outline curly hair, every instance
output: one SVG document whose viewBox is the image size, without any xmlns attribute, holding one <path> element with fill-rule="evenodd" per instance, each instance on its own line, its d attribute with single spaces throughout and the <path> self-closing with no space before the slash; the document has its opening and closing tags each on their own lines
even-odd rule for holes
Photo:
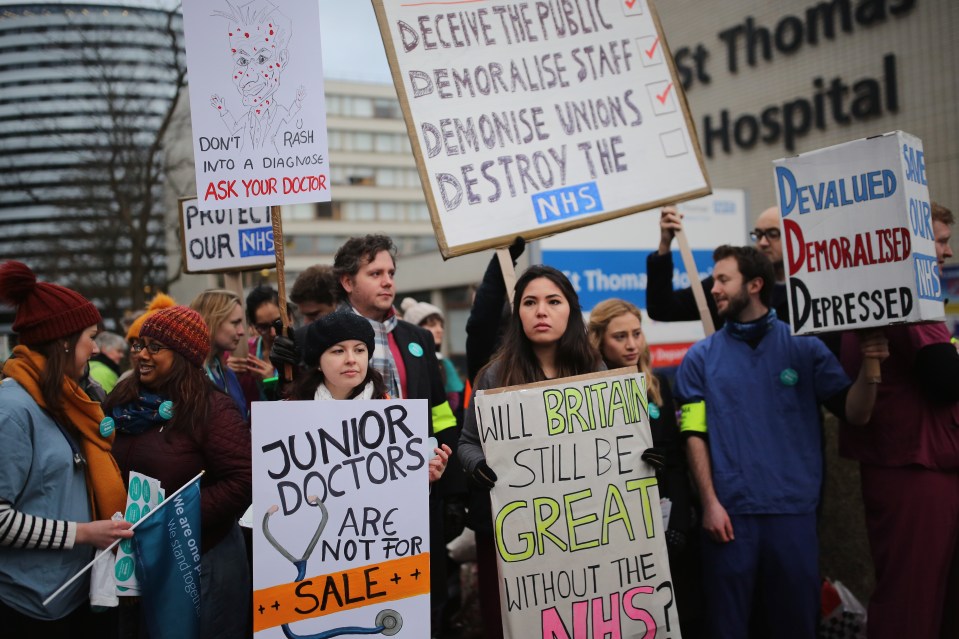
<svg viewBox="0 0 959 639">
<path fill-rule="evenodd" d="M 391 238 L 380 234 L 369 234 L 362 237 L 352 237 L 340 247 L 334 257 L 333 272 L 340 301 L 347 301 L 347 293 L 341 284 L 343 276 L 355 277 L 364 263 L 372 262 L 381 251 L 388 251 L 395 264 L 395 258 L 397 250 Z"/>
<path fill-rule="evenodd" d="M 337 280 L 334 275 L 332 267 L 327 265 L 315 265 L 307 269 L 298 275 L 289 294 L 291 301 L 296 304 L 310 301 L 321 304 L 335 305 L 337 294 Z"/>
</svg>

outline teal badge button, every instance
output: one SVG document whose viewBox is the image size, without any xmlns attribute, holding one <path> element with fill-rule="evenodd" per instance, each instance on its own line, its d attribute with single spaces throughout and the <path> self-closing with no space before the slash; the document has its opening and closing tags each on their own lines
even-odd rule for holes
<svg viewBox="0 0 959 639">
<path fill-rule="evenodd" d="M 422 357 L 424 353 L 423 348 L 419 344 L 415 343 L 410 343 L 408 346 L 408 350 L 413 356 L 418 357 Z"/>
<path fill-rule="evenodd" d="M 167 420 L 171 419 L 173 416 L 173 401 L 167 400 L 162 402 L 158 408 L 158 414 L 162 419 Z"/>
<path fill-rule="evenodd" d="M 103 419 L 100 423 L 99 428 L 100 435 L 105 438 L 113 434 L 115 430 L 115 423 L 113 418 L 108 416 Z"/>
<path fill-rule="evenodd" d="M 659 408 L 654 402 L 649 402 L 648 407 L 649 417 L 652 419 L 658 419 L 661 413 Z"/>
<path fill-rule="evenodd" d="M 783 385 L 788 386 L 795 386 L 798 382 L 799 377 L 797 372 L 793 368 L 788 368 L 783 370 L 780 374 L 780 380 Z"/>
</svg>

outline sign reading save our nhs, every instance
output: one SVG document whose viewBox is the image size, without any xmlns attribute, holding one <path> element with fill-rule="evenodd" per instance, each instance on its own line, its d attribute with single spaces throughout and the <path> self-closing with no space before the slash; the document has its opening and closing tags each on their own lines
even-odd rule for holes
<svg viewBox="0 0 959 639">
<path fill-rule="evenodd" d="M 404 2 L 397 0 L 373 1 L 440 249 L 445 258 L 509 244 L 518 236 L 535 239 L 663 205 L 709 194 L 710 189 L 684 94 L 651 0 L 590 0 L 586 2 L 528 2 L 524 0 L 493 0 L 489 2 Z"/>
<path fill-rule="evenodd" d="M 943 285 L 936 257 L 922 141 L 911 135 L 898 131 L 822 149 L 773 162 L 777 192 L 782 219 L 791 324 L 796 335 L 943 319 Z"/>
</svg>

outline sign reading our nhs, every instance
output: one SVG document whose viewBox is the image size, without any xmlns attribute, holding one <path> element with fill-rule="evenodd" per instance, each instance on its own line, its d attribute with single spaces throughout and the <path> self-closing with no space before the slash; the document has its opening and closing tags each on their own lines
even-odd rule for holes
<svg viewBox="0 0 959 639">
<path fill-rule="evenodd" d="M 271 212 L 269 207 L 221 209 L 207 211 L 199 209 L 196 197 L 180 200 L 180 223 L 184 273 L 199 273 L 253 270 L 275 266 L 275 252 Z"/>
<path fill-rule="evenodd" d="M 579 296 L 583 311 L 588 313 L 597 303 L 612 297 L 624 299 L 645 310 L 647 283 L 646 260 L 648 255 L 657 250 L 660 238 L 658 210 L 609 221 L 564 233 L 541 240 L 542 261 L 564 272 L 570 279 Z M 679 204 L 678 208 L 684 216 L 685 229 L 693 251 L 699 278 L 705 278 L 711 273 L 713 248 L 722 243 L 741 245 L 747 241 L 746 228 L 745 192 L 733 189 L 715 189 L 713 195 Z M 690 342 L 703 337 L 701 324 L 697 322 L 661 323 L 652 322 L 647 328 L 647 337 L 651 344 Z M 686 288 L 690 283 L 677 249 L 673 254 L 672 284 L 674 289 Z"/>
<path fill-rule="evenodd" d="M 915 137 L 899 131 L 851 142 L 776 161 L 774 171 L 783 227 L 791 326 L 796 335 L 943 319 L 943 289 L 936 256 L 922 141 Z"/>
</svg>

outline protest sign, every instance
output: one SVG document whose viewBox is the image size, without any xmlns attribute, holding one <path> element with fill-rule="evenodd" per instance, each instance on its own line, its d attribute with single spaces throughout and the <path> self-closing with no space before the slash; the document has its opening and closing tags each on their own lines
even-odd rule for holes
<svg viewBox="0 0 959 639">
<path fill-rule="evenodd" d="M 634 215 L 575 230 L 540 240 L 541 261 L 564 272 L 578 294 L 583 311 L 588 312 L 598 303 L 612 297 L 624 299 L 642 309 L 646 309 L 647 286 L 646 259 L 649 254 L 657 251 L 660 239 L 659 212 L 646 215 Z M 746 244 L 746 193 L 740 189 L 714 189 L 712 195 L 678 204 L 677 208 L 683 215 L 683 225 L 690 242 L 697 268 L 696 279 L 703 279 L 711 275 L 713 249 L 720 244 L 741 245 Z M 704 337 L 702 322 L 656 322 L 645 317 L 643 330 L 650 348 L 654 367 L 677 366 L 690 345 Z M 681 289 L 690 286 L 690 277 L 682 267 L 678 249 L 673 251 L 672 288 Z"/>
<path fill-rule="evenodd" d="M 944 319 L 943 287 L 937 262 L 922 141 L 911 135 L 898 131 L 866 138 L 775 161 L 774 172 L 782 222 L 790 319 L 793 332 L 797 335 Z"/>
<path fill-rule="evenodd" d="M 232 272 L 273 267 L 276 263 L 271 211 L 270 207 L 203 210 L 199 208 L 197 198 L 184 198 L 179 201 L 180 215 L 181 247 L 184 273 Z"/>
<path fill-rule="evenodd" d="M 319 32 L 319 10 L 317 2 L 298 2 L 294 0 L 251 0 L 243 2 L 212 1 L 183 3 L 183 17 L 190 90 L 190 100 L 198 202 L 200 210 L 330 201 L 329 170 L 324 89 Z"/>
<path fill-rule="evenodd" d="M 158 480 L 134 471 L 130 471 L 127 503 L 124 518 L 131 523 L 135 523 L 155 509 L 163 499 L 163 491 Z M 120 544 L 116 554 L 114 573 L 117 585 L 117 595 L 122 596 L 141 596 L 140 587 L 135 571 L 135 558 L 132 539 L 124 539 Z"/>
<path fill-rule="evenodd" d="M 657 627 L 679 639 L 680 634 L 665 544 L 658 486 L 653 468 L 640 459 L 643 451 L 652 446 L 645 377 L 630 368 L 477 393 L 475 400 L 478 427 L 487 462 L 499 478 L 491 494 L 503 623 L 506 635 L 515 639 L 576 639 L 607 636 L 640 637 L 657 635 Z"/>
<path fill-rule="evenodd" d="M 517 235 L 532 239 L 673 202 L 708 194 L 710 189 L 684 95 L 657 16 L 649 0 L 573 0 L 567 2 L 409 3 L 392 0 L 373 1 L 440 249 L 444 257 L 509 245 Z"/>
<path fill-rule="evenodd" d="M 253 465 L 254 631 L 257 637 L 317 636 L 348 628 L 366 629 L 361 633 L 417 638 L 430 636 L 429 506 L 428 461 L 432 453 L 427 442 L 428 408 L 426 400 L 326 401 L 254 402 L 252 408 Z"/>
</svg>

